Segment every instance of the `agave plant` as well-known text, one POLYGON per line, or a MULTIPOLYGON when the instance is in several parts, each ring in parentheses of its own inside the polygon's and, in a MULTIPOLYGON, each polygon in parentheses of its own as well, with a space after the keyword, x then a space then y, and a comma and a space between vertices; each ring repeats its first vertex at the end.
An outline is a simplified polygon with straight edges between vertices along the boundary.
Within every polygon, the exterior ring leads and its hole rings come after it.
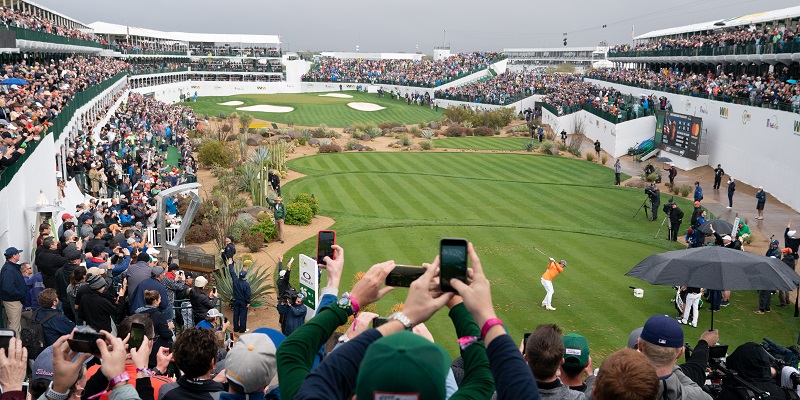
MULTIPOLYGON (((272 273, 267 272, 266 268, 254 263, 247 270, 247 281, 251 289, 251 302, 265 302, 270 298, 274 298, 274 289, 272 273)), ((218 293, 224 304, 228 305, 232 305, 233 299, 233 280, 227 267, 223 267, 218 269, 214 274, 217 284, 218 293)), ((244 269, 241 261, 234 262, 234 270, 237 280, 240 271, 244 269)))
POLYGON ((433 131, 430 129, 424 129, 422 132, 422 137, 426 139, 430 139, 433 138, 433 131))
POLYGON ((259 146, 258 148, 250 152, 248 159, 248 162, 261 166, 266 166, 270 159, 270 154, 269 149, 265 146, 259 146))

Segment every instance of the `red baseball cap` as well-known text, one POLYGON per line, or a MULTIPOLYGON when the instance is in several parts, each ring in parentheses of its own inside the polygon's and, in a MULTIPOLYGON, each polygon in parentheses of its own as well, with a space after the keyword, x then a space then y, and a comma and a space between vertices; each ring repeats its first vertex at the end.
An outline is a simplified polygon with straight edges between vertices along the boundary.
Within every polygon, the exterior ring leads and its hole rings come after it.
POLYGON ((68 220, 74 218, 71 214, 67 213, 66 213, 61 216, 62 220, 63 221, 68 220))

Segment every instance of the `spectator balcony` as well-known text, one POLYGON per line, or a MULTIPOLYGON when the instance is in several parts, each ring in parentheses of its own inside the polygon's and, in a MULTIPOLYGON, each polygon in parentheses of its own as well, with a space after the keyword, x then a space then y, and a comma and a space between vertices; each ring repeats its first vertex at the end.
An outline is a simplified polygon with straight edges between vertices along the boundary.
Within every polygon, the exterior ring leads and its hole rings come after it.
POLYGON ((787 63, 800 60, 800 42, 793 42, 784 43, 749 44, 722 46, 707 46, 688 48, 618 52, 608 52, 608 58, 614 62, 726 62, 749 63, 767 63, 771 64, 780 62, 787 63))
POLYGON ((102 49, 102 45, 96 42, 56 35, 39 31, 26 29, 14 26, 0 25, 0 35, 7 35, 8 40, 15 40, 16 48, 21 52, 51 52, 74 53, 99 53, 102 49))

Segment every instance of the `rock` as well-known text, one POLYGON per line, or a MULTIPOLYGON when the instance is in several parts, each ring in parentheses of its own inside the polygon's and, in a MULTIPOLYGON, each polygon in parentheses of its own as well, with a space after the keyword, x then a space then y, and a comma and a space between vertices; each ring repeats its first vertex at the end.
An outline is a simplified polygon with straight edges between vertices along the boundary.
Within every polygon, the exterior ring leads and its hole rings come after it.
POLYGON ((295 130, 291 130, 288 132, 288 136, 292 139, 299 139, 303 137, 302 133, 295 130))
POLYGON ((237 214, 238 213, 246 214, 251 216, 255 219, 257 216, 259 212, 265 211, 265 212, 269 211, 269 208, 257 206, 250 206, 252 207, 247 207, 237 210, 237 214))
POLYGON ((549 152, 550 152, 551 155, 559 155, 559 151, 558 148, 554 147, 552 147, 549 152))
POLYGON ((248 213, 242 213, 237 216, 237 221, 245 221, 248 225, 252 225, 258 222, 256 217, 248 213))
POLYGON ((356 144, 353 146, 353 150, 359 151, 363 151, 361 150, 365 147, 361 144, 356 144))
POLYGON ((373 151, 375 150, 371 147, 367 146, 363 146, 359 151, 373 151))
POLYGON ((637 180, 630 180, 624 184, 627 187, 631 187, 636 188, 643 189, 649 185, 650 184, 640 179, 635 179, 637 180))
POLYGON ((197 253, 206 254, 206 251, 204 250, 199 246, 189 245, 191 246, 185 246, 183 249, 184 251, 193 253, 197 253))
POLYGON ((292 138, 288 135, 276 135, 269 138, 269 142, 272 143, 276 143, 280 141, 291 142, 292 138))
POLYGON ((395 127, 391 129, 391 132, 394 133, 404 133, 408 132, 408 130, 405 126, 401 126, 399 127, 395 127))
POLYGON ((436 121, 432 121, 428 123, 428 127, 432 129, 438 129, 440 128, 440 124, 436 121))
POLYGON ((389 135, 391 132, 392 131, 388 128, 383 128, 382 131, 382 135, 389 135))
POLYGON ((260 146, 264 139, 262 136, 258 135, 252 135, 247 138, 246 142, 248 146, 260 146))
POLYGON ((319 139, 315 138, 311 137, 313 138, 309 138, 308 141, 309 145, 313 146, 315 145, 319 145, 320 143, 319 139))
POLYGON ((365 133, 361 135, 361 140, 364 141, 370 141, 371 139, 370 135, 365 133))
POLYGON ((411 144, 413 145, 408 146, 408 150, 419 150, 419 146, 415 144, 411 144))
POLYGON ((350 133, 354 132, 355 128, 354 130, 353 126, 347 126, 343 128, 343 132, 346 133, 350 133))

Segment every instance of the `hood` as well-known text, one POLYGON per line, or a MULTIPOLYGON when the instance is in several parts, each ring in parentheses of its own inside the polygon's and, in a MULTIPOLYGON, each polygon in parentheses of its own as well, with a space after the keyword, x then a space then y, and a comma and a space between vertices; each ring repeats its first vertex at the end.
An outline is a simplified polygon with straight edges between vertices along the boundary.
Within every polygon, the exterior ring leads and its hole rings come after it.
POLYGON ((155 307, 149 305, 145 305, 147 306, 140 307, 135 310, 134 311, 135 314, 144 312, 150 309, 154 309, 155 307))
POLYGON ((749 382, 767 382, 771 381, 770 370, 770 357, 766 351, 759 345, 753 342, 748 342, 738 347, 732 354, 727 357, 726 362, 727 367, 736 371, 745 380, 749 382))

